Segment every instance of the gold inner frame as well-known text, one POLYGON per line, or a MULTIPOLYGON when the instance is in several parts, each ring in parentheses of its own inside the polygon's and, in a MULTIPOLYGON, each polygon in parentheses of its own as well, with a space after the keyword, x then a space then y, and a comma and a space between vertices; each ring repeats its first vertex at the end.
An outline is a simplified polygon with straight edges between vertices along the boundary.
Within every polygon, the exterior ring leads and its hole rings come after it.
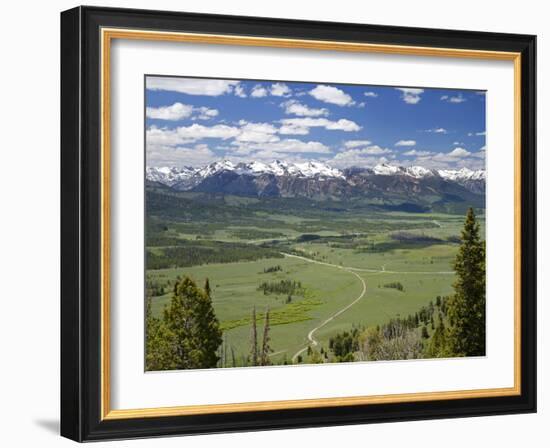
POLYGON ((521 261, 521 83, 521 53, 507 52, 361 43, 294 39, 287 39, 205 34, 149 31, 130 29, 101 28, 101 230, 101 397, 101 420, 153 417, 195 415, 204 414, 269 410, 300 409, 324 407, 407 402, 508 396, 521 395, 521 261), (182 42, 221 45, 230 45, 373 53, 513 61, 514 66, 514 256, 514 387, 451 391, 412 393, 309 399, 163 407, 132 409, 111 409, 110 368, 110 156, 110 51, 112 39, 182 42))

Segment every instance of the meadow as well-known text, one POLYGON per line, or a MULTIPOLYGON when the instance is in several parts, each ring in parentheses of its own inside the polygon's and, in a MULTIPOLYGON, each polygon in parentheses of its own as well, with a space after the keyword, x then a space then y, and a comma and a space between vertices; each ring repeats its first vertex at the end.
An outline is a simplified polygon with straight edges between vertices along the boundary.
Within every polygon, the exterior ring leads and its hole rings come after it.
MULTIPOLYGON (((223 331, 224 343, 238 365, 245 365, 250 349, 251 313, 255 306, 261 329, 264 310, 270 310, 272 360, 274 364, 296 362, 298 354, 315 340, 317 349, 328 350, 329 339, 340 332, 384 324, 390 319, 413 314, 440 296, 450 295, 455 277, 452 265, 458 249, 459 237, 464 220, 464 214, 426 213, 411 213, 404 211, 389 211, 370 203, 357 202, 343 204, 279 198, 262 200, 242 197, 149 191, 147 199, 147 264, 146 277, 153 315, 160 316, 171 299, 171 289, 179 277, 190 276, 201 286, 209 278, 214 309, 223 331), (300 287, 289 294, 280 286, 299 281, 300 287), (263 283, 274 287, 261 289, 263 283), (390 286, 400 284, 400 289, 390 286)), ((482 213, 478 213, 481 223, 484 229, 482 213)))

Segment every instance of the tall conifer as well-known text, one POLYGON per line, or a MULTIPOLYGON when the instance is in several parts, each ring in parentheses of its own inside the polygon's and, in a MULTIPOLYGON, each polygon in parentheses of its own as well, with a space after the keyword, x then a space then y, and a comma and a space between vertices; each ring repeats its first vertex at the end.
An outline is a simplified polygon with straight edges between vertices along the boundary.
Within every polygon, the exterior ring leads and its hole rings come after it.
POLYGON ((251 324, 251 349, 249 359, 250 365, 254 366, 258 365, 258 347, 257 328, 256 309, 254 304, 252 313, 251 324))
POLYGON ((454 267, 457 274, 457 279, 454 285, 455 293, 449 303, 448 315, 450 320, 449 339, 450 351, 454 354, 460 356, 485 356, 486 318, 485 261, 485 244, 480 237, 479 226, 472 208, 469 208, 461 236, 461 245, 455 260, 454 267))
POLYGON ((269 336, 270 329, 269 312, 270 312, 268 307, 265 314, 264 326, 264 330, 262 343, 261 356, 260 364, 264 366, 270 365, 270 360, 269 355, 272 351, 270 344, 270 334, 269 336))

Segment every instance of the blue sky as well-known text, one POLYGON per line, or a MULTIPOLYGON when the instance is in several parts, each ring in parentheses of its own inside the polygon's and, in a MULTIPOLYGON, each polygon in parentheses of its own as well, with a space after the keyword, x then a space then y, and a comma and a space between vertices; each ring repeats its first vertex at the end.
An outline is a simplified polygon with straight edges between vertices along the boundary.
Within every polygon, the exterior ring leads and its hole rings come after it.
POLYGON ((226 159, 236 162, 283 160, 301 162, 309 160, 324 161, 335 167, 372 166, 381 163, 409 166, 414 165, 440 169, 485 168, 485 92, 481 91, 383 86, 212 79, 147 76, 146 81, 146 156, 147 166, 199 166, 218 160, 226 159))

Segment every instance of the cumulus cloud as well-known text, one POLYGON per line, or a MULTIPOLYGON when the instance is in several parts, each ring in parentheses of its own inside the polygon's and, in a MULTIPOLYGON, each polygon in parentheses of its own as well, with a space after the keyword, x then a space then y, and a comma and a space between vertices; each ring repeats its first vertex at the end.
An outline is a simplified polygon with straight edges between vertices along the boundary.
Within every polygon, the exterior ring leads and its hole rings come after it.
POLYGON ((424 89, 416 88, 397 88, 395 89, 401 92, 401 97, 404 102, 408 104, 417 104, 421 99, 421 94, 424 93, 424 89))
POLYGON ((378 156, 368 152, 369 151, 358 149, 352 149, 347 151, 341 152, 335 155, 332 159, 328 160, 328 163, 334 167, 343 168, 355 166, 362 167, 369 167, 381 163, 388 163, 388 158, 384 156, 378 156))
POLYGON ((207 107, 200 107, 198 108, 194 108, 194 111, 198 113, 197 117, 195 118, 203 120, 208 120, 215 117, 219 115, 219 111, 216 109, 211 109, 207 107))
POLYGON ((270 87, 270 91, 271 95, 279 97, 286 97, 291 96, 291 90, 286 84, 282 83, 275 83, 270 87))
POLYGON ((433 154, 432 152, 428 151, 419 150, 413 149, 414 150, 410 150, 403 153, 403 155, 408 156, 427 156, 433 154))
POLYGON ((327 116, 330 112, 325 108, 312 108, 295 100, 288 100, 280 105, 285 109, 285 113, 288 114, 300 116, 310 117, 327 116))
POLYGON ((191 139, 193 140, 197 140, 205 138, 218 138, 223 140, 238 136, 241 132, 241 130, 237 128, 228 125, 218 124, 209 127, 197 124, 177 128, 176 132, 182 139, 187 140, 191 139))
POLYGON ((460 158, 469 156, 471 153, 465 149, 460 147, 458 147, 449 152, 448 155, 449 157, 460 158))
POLYGON ((373 145, 360 150, 362 154, 373 155, 391 154, 393 151, 387 148, 383 148, 377 145, 373 145))
POLYGON ((416 141, 414 140, 400 140, 395 143, 395 146, 401 147, 402 146, 406 146, 406 147, 410 146, 414 146, 416 145, 416 141))
POLYGON ((169 106, 153 107, 146 107, 146 114, 147 118, 169 121, 178 121, 187 118, 205 120, 218 116, 219 112, 217 109, 213 109, 206 107, 196 107, 177 102, 169 106))
POLYGON ((156 107, 158 108, 150 107, 146 107, 146 114, 147 118, 163 120, 175 121, 190 117, 193 111, 193 106, 180 103, 181 102, 177 102, 172 105, 168 106, 156 107))
POLYGON ((276 134, 278 130, 273 125, 266 123, 245 123, 241 128, 241 132, 236 138, 237 141, 246 142, 255 142, 259 143, 276 142, 280 140, 276 134))
POLYGON ((202 166, 212 161, 212 159, 216 157, 215 153, 209 149, 207 145, 202 144, 192 147, 187 147, 157 146, 152 148, 148 148, 147 155, 147 165, 160 167, 163 166, 202 166))
POLYGON ((275 83, 270 86, 265 86, 261 84, 257 84, 251 89, 250 96, 254 98, 261 98, 265 97, 269 95, 279 97, 290 97, 292 94, 292 90, 284 83, 275 83))
POLYGON ((366 91, 365 93, 364 91, 364 96, 369 97, 375 98, 378 97, 378 94, 374 92, 370 91, 366 91))
POLYGON ((358 124, 350 120, 344 119, 340 119, 336 121, 332 121, 325 118, 290 118, 281 120, 282 126, 279 132, 282 134, 301 135, 305 135, 309 133, 309 128, 314 127, 322 127, 328 130, 340 130, 346 132, 360 131, 361 127, 358 124))
POLYGON ((239 81, 228 80, 210 79, 176 78, 174 77, 146 77, 146 88, 149 90, 169 91, 183 93, 190 95, 218 96, 232 92, 235 86, 239 85, 239 81))
POLYGON ((344 143, 344 146, 347 148, 355 148, 359 147, 366 146, 370 145, 372 142, 368 140, 349 140, 344 143))
POLYGON ((241 98, 246 98, 247 96, 245 91, 241 84, 239 84, 235 86, 234 91, 235 95, 241 98))
POLYGON ((465 97, 460 93, 461 94, 459 94, 455 96, 445 95, 441 96, 440 100, 450 103, 454 103, 456 104, 461 103, 467 101, 465 97))
POLYGON ((316 153, 320 154, 325 153, 331 153, 330 148, 318 141, 304 141, 296 139, 285 139, 274 142, 262 143, 250 142, 248 143, 235 141, 231 144, 235 146, 235 154, 248 155, 254 153, 252 157, 256 157, 256 151, 269 151, 273 153, 283 154, 292 153, 316 153))
POLYGON ((189 126, 184 126, 173 129, 160 128, 153 126, 146 131, 146 141, 148 149, 161 146, 178 146, 193 143, 204 138, 217 138, 225 140, 231 138, 237 137, 241 132, 240 128, 218 124, 210 127, 197 124, 193 124, 189 126))
POLYGON ((264 97, 268 95, 268 93, 267 89, 262 86, 263 85, 257 84, 259 85, 255 85, 252 90, 250 96, 255 98, 259 98, 264 97))
POLYGON ((334 104, 340 106, 350 106, 355 104, 351 96, 346 93, 342 90, 338 88, 332 86, 324 85, 317 85, 315 88, 309 91, 309 94, 316 99, 327 103, 334 104))
POLYGON ((436 153, 425 151, 412 150, 403 154, 412 158, 408 160, 402 160, 401 163, 411 165, 420 165, 427 168, 444 169, 458 169, 466 167, 472 170, 485 168, 485 153, 482 151, 474 153, 468 151, 462 148, 456 148, 447 154, 442 152, 436 153))

